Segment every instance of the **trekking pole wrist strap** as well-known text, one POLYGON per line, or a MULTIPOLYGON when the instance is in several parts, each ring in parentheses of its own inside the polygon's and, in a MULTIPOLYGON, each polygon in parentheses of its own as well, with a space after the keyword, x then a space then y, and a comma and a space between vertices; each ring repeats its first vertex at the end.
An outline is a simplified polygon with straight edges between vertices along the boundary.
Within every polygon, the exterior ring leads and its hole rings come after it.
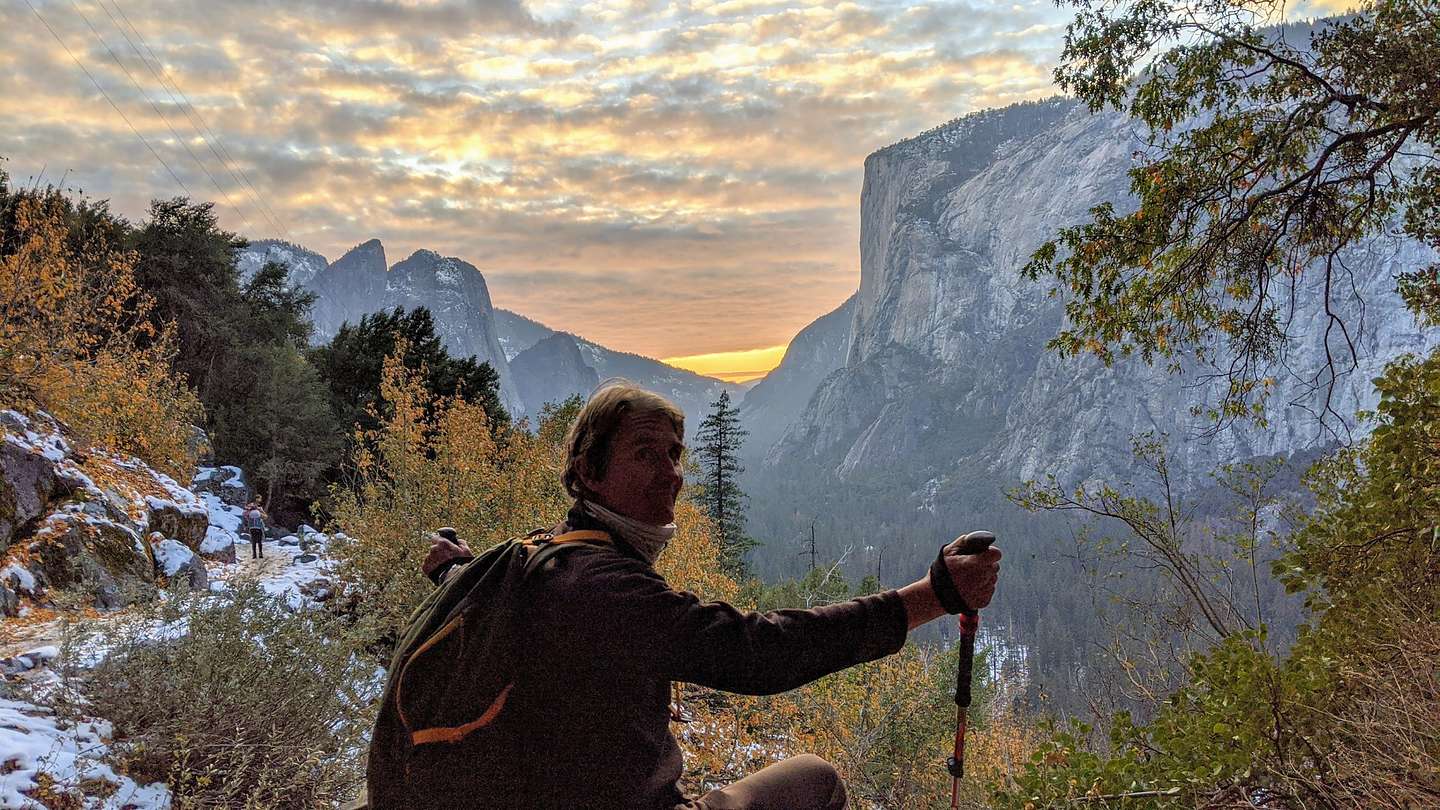
POLYGON ((962 614, 969 615, 975 613, 968 605, 960 594, 948 569, 944 548, 943 546, 929 570, 929 580, 933 590, 943 609, 951 615, 962 614))

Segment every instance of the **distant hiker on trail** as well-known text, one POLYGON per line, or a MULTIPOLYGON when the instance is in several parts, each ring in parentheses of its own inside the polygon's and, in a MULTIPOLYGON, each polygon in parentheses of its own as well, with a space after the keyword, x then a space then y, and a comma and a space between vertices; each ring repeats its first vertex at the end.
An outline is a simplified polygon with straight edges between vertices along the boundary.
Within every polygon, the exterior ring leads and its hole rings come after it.
POLYGON ((946 546, 932 568, 943 579, 937 587, 928 576, 897 589, 811 610, 748 612, 671 588, 652 566, 675 532, 674 507, 682 488, 683 413, 667 399, 627 384, 608 384, 597 391, 579 412, 567 438, 568 458, 562 481, 575 502, 563 521, 547 532, 495 547, 476 558, 463 539, 436 534, 422 569, 440 586, 425 606, 464 585, 471 601, 442 606, 428 636, 408 631, 397 652, 371 745, 368 769, 368 807, 627 810, 839 810, 847 806, 846 788, 834 767, 816 755, 798 755, 694 799, 681 793, 682 753, 669 727, 672 680, 747 694, 779 694, 841 669, 899 652, 909 631, 945 614, 936 587, 950 603, 981 609, 993 598, 1001 552, 960 556, 960 539, 946 546), (474 594, 489 584, 483 609, 476 610, 474 594))
POLYGON ((251 545, 252 559, 263 558, 263 543, 265 524, 265 513, 256 501, 250 501, 246 505, 242 514, 242 526, 247 532, 251 545))

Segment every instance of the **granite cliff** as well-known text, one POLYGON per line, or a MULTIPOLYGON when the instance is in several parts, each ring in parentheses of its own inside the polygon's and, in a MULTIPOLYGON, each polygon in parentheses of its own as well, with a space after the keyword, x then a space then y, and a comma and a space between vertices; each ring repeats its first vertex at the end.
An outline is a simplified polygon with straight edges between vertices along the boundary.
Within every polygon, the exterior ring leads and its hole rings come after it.
MULTIPOLYGON (((938 504, 972 501, 978 480, 994 494, 1020 480, 1052 474, 1069 483, 1098 478, 1125 480, 1131 469, 1130 436, 1147 431, 1169 433, 1177 467, 1191 484, 1220 462, 1314 450, 1336 440, 1315 418, 1323 403, 1305 384, 1325 367, 1324 318, 1317 273, 1302 277, 1279 387, 1267 404, 1268 427, 1240 423, 1205 442, 1196 437, 1207 424, 1190 407, 1216 401, 1219 383, 1192 366, 1175 375, 1132 359, 1107 368, 1090 358, 1060 358, 1044 347, 1063 322, 1062 300, 1019 274, 1032 252, 1060 228, 1084 221, 1091 206, 1107 201, 1128 206, 1128 170, 1141 143, 1127 118, 1091 114, 1070 100, 1054 99, 970 115, 872 154, 865 163, 860 250, 862 277, 853 304, 843 364, 835 368, 833 351, 800 369, 783 366, 751 393, 764 395, 783 374, 796 382, 788 397, 805 399, 804 407, 783 426, 784 413, 745 400, 753 438, 780 437, 752 454, 764 453, 764 467, 752 475, 751 492, 774 493, 768 482, 818 478, 837 493, 884 483, 905 500, 894 507, 935 513, 938 504)), ((1339 377, 1330 407, 1345 418, 1376 402, 1370 382, 1390 358, 1436 344, 1437 333, 1419 330, 1394 293, 1394 273, 1429 259, 1421 245, 1376 237, 1343 257, 1354 282, 1330 300, 1356 336, 1357 367, 1339 377)))

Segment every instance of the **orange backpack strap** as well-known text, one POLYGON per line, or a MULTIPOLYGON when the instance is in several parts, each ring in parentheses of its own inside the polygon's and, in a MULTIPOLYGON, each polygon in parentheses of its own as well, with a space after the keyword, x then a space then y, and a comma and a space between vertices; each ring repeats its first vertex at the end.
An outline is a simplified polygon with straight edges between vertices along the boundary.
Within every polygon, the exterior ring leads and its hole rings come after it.
POLYGON ((608 544, 612 542, 610 534, 604 531, 594 530, 576 530, 553 537, 549 542, 554 543, 587 542, 595 542, 608 544))

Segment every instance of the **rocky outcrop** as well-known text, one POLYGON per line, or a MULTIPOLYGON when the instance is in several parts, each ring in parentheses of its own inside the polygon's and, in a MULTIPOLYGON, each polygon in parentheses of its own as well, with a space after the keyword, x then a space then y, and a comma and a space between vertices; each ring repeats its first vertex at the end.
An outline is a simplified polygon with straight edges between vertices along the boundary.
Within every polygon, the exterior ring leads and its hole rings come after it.
POLYGON ((287 280, 291 287, 308 286, 329 264, 323 255, 281 240, 266 239, 251 242, 236 254, 236 263, 242 284, 250 281, 265 264, 274 262, 287 268, 287 280))
POLYGON ((511 369, 525 407, 524 414, 530 416, 532 423, 536 422, 543 406, 549 403, 558 404, 575 395, 586 397, 596 388, 599 378, 595 370, 584 362, 580 349, 574 337, 564 333, 555 333, 516 355, 511 363, 511 369))
POLYGON ((98 608, 114 609, 152 591, 158 568, 167 577, 183 568, 182 576, 192 583, 204 580, 204 567, 198 554, 210 535, 209 509, 196 495, 138 460, 94 447, 79 453, 58 423, 43 414, 31 418, 9 410, 0 415, 4 431, 0 469, 0 489, 9 494, 7 546, 0 561, 0 610, 17 611, 19 595, 42 600, 51 588, 85 593, 98 608), (155 548, 166 548, 167 560, 180 560, 174 567, 156 558, 155 548))
POLYGON ((313 277, 307 285, 317 296, 311 314, 315 329, 312 339, 324 343, 334 336, 344 322, 357 323, 361 315, 387 309, 386 280, 388 267, 383 246, 379 240, 372 239, 353 248, 313 277))
POLYGON ((210 494, 226 505, 237 507, 242 507, 253 498, 253 491, 246 481, 242 470, 234 466, 223 466, 219 467, 202 467, 198 469, 195 477, 191 483, 190 489, 197 494, 210 494))
POLYGON ((0 420, 5 432, 5 441, 0 444, 0 554, 4 553, 17 533, 26 525, 45 514, 48 502, 73 490, 73 483, 57 476, 55 470, 57 461, 64 458, 69 448, 64 446, 43 446, 39 444, 40 437, 29 432, 29 422, 11 410, 0 414, 0 420), (24 439, 27 433, 35 437, 33 441, 24 439))
POLYGON ((488 363, 499 373, 502 404, 511 411, 522 411, 525 403, 516 388, 504 353, 498 339, 493 307, 486 282, 476 267, 456 257, 443 257, 433 251, 421 250, 391 267, 386 284, 386 308, 401 307, 408 309, 424 306, 433 314, 438 335, 450 353, 458 357, 474 357, 479 361, 488 363))
POLYGON ((154 581, 154 563, 135 529, 124 524, 102 519, 88 519, 66 512, 52 514, 50 521, 37 532, 30 546, 32 570, 42 587, 81 591, 91 595, 96 608, 115 609, 128 605, 154 581))
MULTIPOLYGON (((1066 482, 1130 476, 1130 436, 1149 430, 1171 434, 1177 472, 1200 477, 1220 462, 1315 449, 1332 440, 1315 422, 1322 394, 1304 388, 1325 363, 1323 294, 1313 274, 1301 277, 1280 386, 1267 405, 1268 427, 1240 424, 1209 441, 1193 440, 1205 423, 1190 410, 1218 400, 1219 383, 1190 366, 1179 375, 1129 359, 1108 367, 1087 358, 1061 358, 1044 347, 1063 322, 1063 300, 1047 296, 1048 285, 1024 280, 1019 272, 1035 248, 1061 228, 1084 221, 1096 203, 1129 206, 1127 171, 1140 144, 1130 121, 1112 114, 1093 115, 1070 101, 1056 100, 978 113, 874 154, 866 160, 860 249, 862 278, 855 300, 844 367, 825 376, 822 360, 808 378, 823 377, 768 458, 770 480, 818 474, 833 482, 878 481, 908 489, 915 508, 932 509, 936 498, 964 499, 979 475, 997 492, 1012 482, 1052 474, 1066 482)), ((1331 297, 1330 308, 1346 318, 1359 349, 1358 367, 1341 377, 1330 406, 1345 417, 1376 402, 1370 381, 1396 354, 1433 347, 1440 335, 1418 329, 1394 293, 1394 274, 1434 259, 1416 242, 1372 239, 1344 257, 1354 285, 1331 297)))
POLYGON ((201 556, 192 549, 172 539, 166 538, 158 533, 152 533, 150 542, 157 572, 173 582, 184 582, 190 590, 207 590, 209 585, 208 572, 201 556))

